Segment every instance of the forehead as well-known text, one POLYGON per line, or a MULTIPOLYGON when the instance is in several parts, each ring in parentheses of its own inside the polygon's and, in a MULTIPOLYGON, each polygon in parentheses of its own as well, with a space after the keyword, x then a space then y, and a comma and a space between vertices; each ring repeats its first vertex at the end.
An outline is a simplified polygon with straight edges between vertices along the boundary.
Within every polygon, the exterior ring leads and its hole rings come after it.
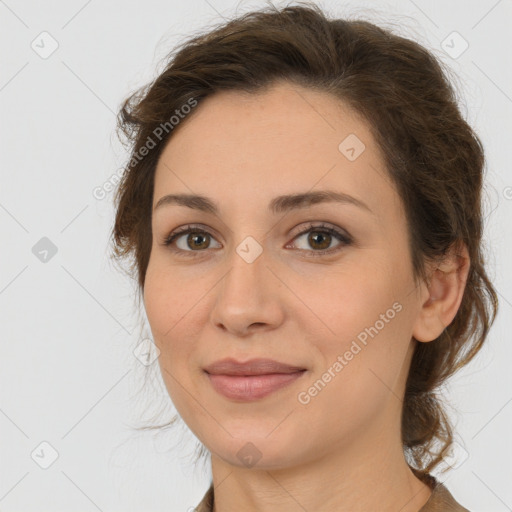
POLYGON ((182 121, 162 152, 156 170, 154 203, 165 193, 199 193, 213 197, 221 204, 245 206, 248 202, 266 206, 270 198, 281 194, 302 193, 316 189, 330 189, 350 194, 363 200, 379 215, 401 214, 401 203, 385 168, 382 156, 366 122, 340 100, 326 93, 286 83, 279 83, 264 91, 256 94, 237 91, 222 91, 203 100, 188 117, 182 121))

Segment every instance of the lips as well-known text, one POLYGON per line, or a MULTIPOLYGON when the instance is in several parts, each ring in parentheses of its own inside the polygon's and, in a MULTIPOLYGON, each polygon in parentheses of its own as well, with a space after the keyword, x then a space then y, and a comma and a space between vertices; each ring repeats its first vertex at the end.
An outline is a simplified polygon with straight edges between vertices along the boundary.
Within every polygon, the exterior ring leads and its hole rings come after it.
POLYGON ((207 373, 214 375, 248 376, 272 374, 289 374, 304 370, 305 368, 298 366, 291 365, 273 360, 264 358, 254 359, 244 362, 239 362, 231 358, 227 358, 216 362, 204 368, 207 373))
POLYGON ((263 398, 272 393, 289 385, 306 373, 306 369, 299 366, 291 365, 268 359, 254 359, 243 363, 232 359, 224 359, 207 366, 204 370, 207 375, 212 386, 218 393, 231 400, 238 401, 251 401, 263 398))

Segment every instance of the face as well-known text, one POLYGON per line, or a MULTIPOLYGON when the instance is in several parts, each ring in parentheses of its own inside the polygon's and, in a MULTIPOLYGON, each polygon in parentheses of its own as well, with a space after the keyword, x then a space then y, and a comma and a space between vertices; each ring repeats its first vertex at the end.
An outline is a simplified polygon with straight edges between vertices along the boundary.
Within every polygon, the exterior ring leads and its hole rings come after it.
POLYGON ((412 337, 422 300, 413 279, 405 214, 399 197, 384 169, 383 159, 367 125, 347 105, 324 93, 280 82, 260 95, 224 91, 203 101, 167 143, 156 168, 152 222, 153 244, 145 281, 144 302, 154 340, 161 352, 159 362, 165 384, 179 414, 210 452, 236 467, 246 464, 243 454, 255 455, 261 468, 278 468, 304 463, 336 449, 346 449, 371 438, 370 432, 393 436, 399 428, 401 400, 413 347, 412 337), (204 368, 227 357, 242 363, 255 358, 267 358, 305 371, 264 377, 211 377, 204 368), (161 200, 165 195, 190 194, 207 197, 211 204, 194 201, 161 200), (328 194, 307 200, 307 195, 320 192, 337 193, 338 201, 328 194), (219 391, 221 385, 227 385, 226 394, 219 391))

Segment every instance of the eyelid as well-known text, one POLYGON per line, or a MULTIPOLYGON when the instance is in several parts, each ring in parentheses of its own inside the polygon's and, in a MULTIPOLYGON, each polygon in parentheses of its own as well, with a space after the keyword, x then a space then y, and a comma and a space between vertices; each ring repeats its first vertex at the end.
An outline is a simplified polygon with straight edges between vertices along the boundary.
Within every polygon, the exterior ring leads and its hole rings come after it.
POLYGON ((317 221, 309 221, 305 227, 303 226, 299 228, 297 233, 292 234, 292 239, 296 239, 297 237, 307 233, 315 230, 328 232, 340 238, 348 243, 353 241, 351 236, 343 229, 338 227, 337 226, 327 222, 317 221))
MULTIPOLYGON (((216 239, 216 235, 214 236, 211 229, 204 227, 200 224, 188 224, 174 230, 163 238, 162 243, 165 246, 169 246, 173 245, 176 239, 183 235, 191 233, 197 233, 204 234, 216 239)), ((174 252, 205 252, 203 251, 184 251, 179 249, 174 252)))
MULTIPOLYGON (((337 239, 339 243, 335 246, 328 249, 319 250, 307 249, 296 249, 304 254, 305 257, 326 257, 340 252, 344 247, 352 245, 354 242, 353 238, 344 230, 329 223, 322 222, 320 225, 314 222, 310 222, 307 226, 302 228, 297 234, 293 235, 292 243, 298 238, 310 232, 325 232, 337 239)), ((288 243, 286 247, 290 246, 288 243)))
MULTIPOLYGON (((326 232, 335 237, 340 243, 333 248, 320 250, 306 249, 296 249, 304 253, 310 253, 310 256, 326 256, 337 252, 345 246, 353 244, 354 241, 351 235, 343 229, 332 224, 320 221, 309 221, 306 226, 302 225, 302 227, 297 228, 298 232, 292 235, 292 240, 284 247, 288 247, 295 239, 312 231, 326 232)), ((207 250, 199 250, 197 251, 172 248, 176 239, 191 232, 210 236, 216 240, 216 237, 211 233, 210 228, 206 228, 199 224, 188 224, 173 231, 163 239, 162 245, 166 246, 175 253, 180 253, 186 256, 195 256, 201 253, 207 252, 207 250)))

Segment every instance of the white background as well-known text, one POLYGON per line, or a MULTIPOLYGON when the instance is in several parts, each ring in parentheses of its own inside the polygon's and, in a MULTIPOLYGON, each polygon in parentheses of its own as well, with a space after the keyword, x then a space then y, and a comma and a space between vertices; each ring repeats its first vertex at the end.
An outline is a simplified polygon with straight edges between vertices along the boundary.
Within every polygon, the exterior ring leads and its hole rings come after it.
MULTIPOLYGON (((0 368, 0 509, 4 511, 185 511, 198 503, 209 485, 209 469, 191 464, 196 439, 184 428, 157 435, 135 432, 131 427, 150 423, 152 412, 163 411, 158 421, 166 421, 174 413, 158 375, 144 384, 145 367, 131 352, 149 332, 135 312, 135 284, 109 262, 108 240, 113 219, 112 194, 99 201, 92 194, 123 166, 127 156, 114 134, 116 113, 124 97, 154 77, 160 60, 179 42, 230 17, 266 5, 257 1, 236 3, 228 0, 146 1, 53 0, 48 2, 0 0, 0 154, 0 297, 1 345, 0 368), (50 57, 42 59, 30 45, 40 43, 44 30, 60 45, 50 57), (31 250, 42 237, 49 238, 58 251, 44 263, 31 250), (52 448, 40 444, 45 441, 59 454, 46 470, 35 462, 50 462, 52 448)), ((510 219, 512 215, 511 127, 512 101, 512 4, 511 0, 347 2, 330 0, 319 3, 333 15, 360 16, 394 29, 431 49, 457 73, 463 113, 481 137, 487 151, 486 240, 490 274, 499 292, 502 308, 486 345, 476 360, 455 377, 447 391, 463 449, 456 456, 460 462, 444 479, 454 496, 473 512, 512 511, 511 429, 512 399, 510 316, 512 307, 510 219), (455 30, 470 44, 467 50, 454 60, 443 49, 442 42, 455 30)))

